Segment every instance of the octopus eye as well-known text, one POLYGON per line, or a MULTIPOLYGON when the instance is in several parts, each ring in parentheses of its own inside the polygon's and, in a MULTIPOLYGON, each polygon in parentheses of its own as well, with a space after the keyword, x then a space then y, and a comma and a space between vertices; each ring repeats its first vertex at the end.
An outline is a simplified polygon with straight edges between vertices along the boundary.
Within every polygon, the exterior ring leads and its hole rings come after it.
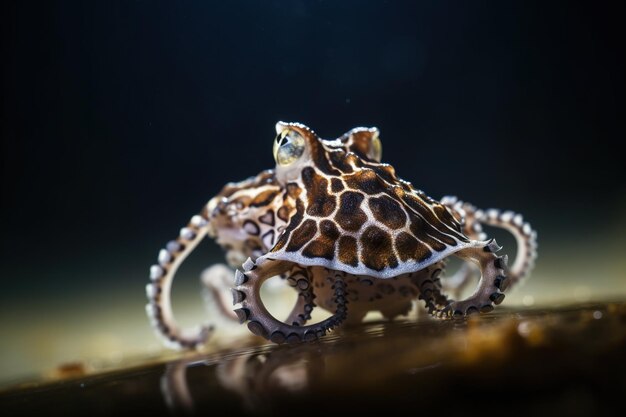
POLYGON ((377 131, 372 138, 371 147, 368 153, 368 156, 374 160, 378 162, 380 162, 382 158, 382 144, 377 131))
POLYGON ((287 166, 298 160, 305 150, 305 140, 299 133, 293 130, 287 129, 277 135, 274 145, 273 150, 274 157, 277 163, 282 166, 287 166))

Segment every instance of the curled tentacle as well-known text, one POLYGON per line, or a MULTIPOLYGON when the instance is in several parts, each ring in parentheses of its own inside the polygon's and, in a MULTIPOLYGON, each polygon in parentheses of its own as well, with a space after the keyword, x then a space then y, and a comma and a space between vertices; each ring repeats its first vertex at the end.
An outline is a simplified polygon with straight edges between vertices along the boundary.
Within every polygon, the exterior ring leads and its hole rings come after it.
MULTIPOLYGON (((469 237, 476 240, 486 240, 486 235, 483 231, 482 224, 505 229, 510 232, 516 240, 517 252, 514 263, 508 270, 508 278, 507 287, 520 281, 528 275, 534 266, 537 255, 537 235, 528 222, 524 222, 522 215, 509 211, 502 211, 495 209, 481 210, 469 203, 460 201, 456 197, 443 197, 441 202, 448 207, 462 224, 464 233, 469 237)), ((468 282, 473 272, 471 267, 464 266, 456 274, 452 276, 447 284, 455 294, 460 293, 462 289, 468 282)))
POLYGON ((477 211, 476 216, 479 221, 484 224, 505 229, 511 233, 515 237, 517 245, 517 252, 515 260, 508 270, 509 285, 516 284, 524 278, 529 275, 534 266, 537 255, 537 233, 532 228, 529 223, 524 221, 522 215, 509 211, 502 212, 495 209, 490 209, 484 212, 477 211))
POLYGON ((478 285, 474 293, 466 299, 458 301, 452 301, 443 308, 437 307, 433 314, 439 317, 461 317, 479 312, 484 313, 492 311, 494 304, 498 305, 503 301, 505 296, 502 292, 507 284, 507 278, 506 274, 507 266, 507 259, 506 255, 501 257, 493 253, 499 249, 494 241, 490 241, 482 247, 473 247, 462 249, 454 254, 467 262, 472 262, 478 265, 482 275, 478 285))
MULTIPOLYGON (((232 288, 232 283, 234 279, 235 270, 223 264, 216 264, 205 270, 202 274, 201 280, 204 286, 204 296, 206 307, 212 315, 230 321, 238 322, 239 318, 233 310, 231 306, 241 302, 241 293, 237 290, 232 288)), ((306 270, 300 267, 296 267, 282 276, 290 287, 294 288, 299 293, 295 304, 285 322, 297 325, 304 325, 311 317, 311 313, 316 305, 313 301, 315 297, 312 287, 309 283, 309 278, 306 270)))
MULTIPOLYGON (((304 326, 284 323, 276 319, 267 311, 260 297, 260 289, 263 282, 269 278, 285 272, 294 265, 289 262, 266 259, 260 264, 255 264, 250 260, 243 264, 244 272, 237 271, 235 281, 241 302, 241 308, 236 309, 235 313, 239 316, 241 323, 248 322, 248 327, 251 332, 279 344, 284 342, 293 343, 316 340, 328 331, 342 323, 347 314, 347 301, 345 295, 345 284, 342 277, 336 277, 333 285, 336 310, 332 316, 318 323, 304 326)), ((307 276, 306 283, 310 288, 311 283, 307 276)))
POLYGON ((172 281, 179 266, 207 234, 209 229, 208 219, 200 215, 194 215, 188 225, 180 230, 179 238, 168 242, 165 249, 161 249, 158 258, 159 263, 150 267, 150 275, 151 283, 147 284, 146 291, 149 302, 146 306, 147 313, 158 335, 162 337, 168 346, 179 349, 197 347, 205 343, 212 330, 212 326, 202 326, 199 330, 191 331, 185 331, 178 326, 173 314, 170 297, 172 281))

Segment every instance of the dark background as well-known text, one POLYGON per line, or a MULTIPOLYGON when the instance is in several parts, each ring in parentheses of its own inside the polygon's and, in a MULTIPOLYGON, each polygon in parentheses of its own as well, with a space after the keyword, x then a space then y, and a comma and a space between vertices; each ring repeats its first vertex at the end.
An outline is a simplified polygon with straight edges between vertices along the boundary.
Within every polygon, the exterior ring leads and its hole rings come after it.
MULTIPOLYGON (((539 230, 540 242, 551 247, 592 238, 599 243, 626 230, 624 158, 614 145, 624 140, 624 5, 601 2, 506 2, 258 1, 169 3, 148 2, 20 3, 2 6, 2 129, 1 228, 2 302, 5 318, 16 315, 15 304, 37 311, 43 299, 64 301, 110 290, 138 295, 141 311, 148 266, 156 261, 157 250, 226 182, 243 179, 273 165, 271 142, 277 120, 304 122, 326 138, 333 138, 356 125, 377 126, 381 131, 384 161, 394 165, 399 175, 436 198, 453 193, 482 207, 510 208, 520 212, 539 230)), ((586 255, 582 252, 569 254, 573 260, 586 255)), ((113 299, 101 308, 116 308, 113 299)))

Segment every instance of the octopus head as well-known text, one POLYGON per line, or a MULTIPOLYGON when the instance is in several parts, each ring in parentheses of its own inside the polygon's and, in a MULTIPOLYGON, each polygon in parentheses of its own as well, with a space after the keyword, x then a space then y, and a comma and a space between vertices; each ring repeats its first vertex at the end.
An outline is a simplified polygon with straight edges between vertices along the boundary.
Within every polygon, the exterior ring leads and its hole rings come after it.
POLYGON ((229 183, 207 204, 205 215, 209 222, 209 233, 226 252, 227 261, 234 267, 240 266, 249 256, 254 260, 271 250, 280 237, 295 210, 295 201, 289 197, 292 189, 302 187, 301 174, 307 167, 334 170, 332 158, 344 159, 345 155, 350 155, 349 161, 379 162, 382 154, 378 128, 355 128, 335 140, 325 140, 320 138, 309 128, 302 124, 278 122, 276 126, 276 135, 273 146, 273 153, 276 164, 275 169, 263 171, 255 176, 239 182, 229 183))
POLYGON ((359 159, 367 161, 380 162, 382 155, 382 146, 377 128, 354 128, 335 140, 325 140, 320 138, 308 127, 300 123, 293 123, 277 122, 276 127, 276 135, 273 148, 273 152, 276 163, 276 180, 283 185, 298 178, 303 169, 309 166, 323 167, 329 164, 328 157, 328 152, 340 155, 350 154, 359 159))

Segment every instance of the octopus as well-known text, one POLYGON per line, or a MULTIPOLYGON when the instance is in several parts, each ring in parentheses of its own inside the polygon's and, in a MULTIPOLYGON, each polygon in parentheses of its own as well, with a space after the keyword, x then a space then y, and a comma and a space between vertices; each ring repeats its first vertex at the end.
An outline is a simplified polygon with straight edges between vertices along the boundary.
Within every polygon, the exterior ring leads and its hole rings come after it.
POLYGON ((278 344, 314 341, 341 325, 360 323, 369 312, 378 311, 387 319, 409 314, 418 299, 432 317, 440 319, 461 319, 470 315, 488 313, 504 301, 506 291, 526 277, 533 267, 537 248, 536 233, 520 214, 495 209, 481 210, 454 197, 445 197, 437 201, 398 176, 393 166, 382 162, 382 147, 378 128, 357 127, 333 140, 322 139, 304 124, 277 122, 273 149, 276 166, 244 181, 226 184, 158 254, 158 263, 150 267, 150 282, 146 288, 149 301, 146 310, 156 332, 170 348, 193 349, 204 345, 215 328, 207 324, 196 329, 183 329, 176 322, 170 302, 171 286, 178 267, 205 237, 212 237, 225 251, 229 266, 218 264, 207 270, 202 279, 222 317, 245 324, 250 332, 278 344), (295 303, 287 318, 279 319, 270 314, 261 297, 261 285, 269 279, 279 276, 298 293, 295 303), (499 255, 500 248, 494 239, 489 239, 483 229, 484 225, 505 229, 515 237, 517 249, 514 263, 509 267, 507 255, 499 255), (480 277, 473 294, 455 301, 450 295, 470 281, 474 269, 464 266, 454 275, 446 278, 445 265, 452 256, 479 270, 480 277), (311 323, 311 313, 316 306, 331 314, 317 323, 311 323))

